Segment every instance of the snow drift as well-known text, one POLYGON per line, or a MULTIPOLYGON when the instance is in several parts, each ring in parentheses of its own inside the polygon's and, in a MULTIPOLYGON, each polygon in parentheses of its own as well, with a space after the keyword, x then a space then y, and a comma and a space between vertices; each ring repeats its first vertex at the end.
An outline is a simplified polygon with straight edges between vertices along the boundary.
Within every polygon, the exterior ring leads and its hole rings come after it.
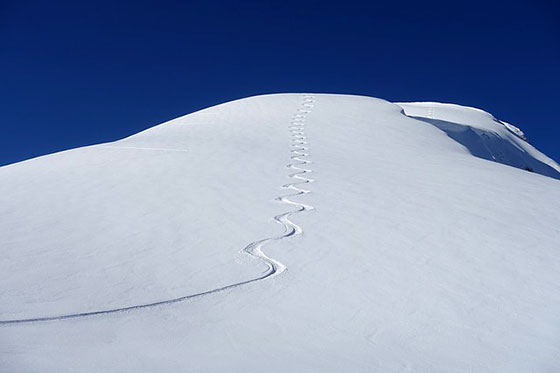
POLYGON ((310 371, 554 371, 560 369, 560 250, 560 167, 525 141, 522 131, 477 109, 438 103, 392 103, 368 97, 314 94, 285 94, 252 97, 212 107, 171 121, 119 141, 57 153, 0 168, 0 270, 2 274, 0 318, 0 370, 7 371, 310 371))
POLYGON ((529 144, 522 130, 506 122, 501 121, 495 118, 490 114, 479 109, 450 104, 421 102, 419 103, 399 103, 406 115, 432 124, 446 133, 453 139, 467 148, 471 154, 484 159, 490 160, 555 178, 560 179, 560 166, 555 162, 537 150, 529 144))

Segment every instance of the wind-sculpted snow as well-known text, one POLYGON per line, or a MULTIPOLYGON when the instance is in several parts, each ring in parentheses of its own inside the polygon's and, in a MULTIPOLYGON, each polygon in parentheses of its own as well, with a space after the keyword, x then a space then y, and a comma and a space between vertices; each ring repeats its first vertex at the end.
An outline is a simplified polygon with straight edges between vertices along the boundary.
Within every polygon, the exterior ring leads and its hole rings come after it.
POLYGON ((467 148, 474 156, 530 171, 554 178, 560 179, 560 167, 556 162, 540 152, 527 142, 523 132, 518 128, 508 123, 500 121, 490 114, 479 109, 450 104, 423 102, 397 104, 403 108, 406 115, 430 124, 445 132, 448 136, 467 148))
MULTIPOLYGON (((312 171, 308 169, 299 167, 312 162, 302 158, 308 156, 304 130, 305 120, 314 104, 313 95, 303 95, 303 102, 290 123, 289 129, 292 139, 290 159, 296 163, 288 163, 287 167, 298 172, 292 173, 288 177, 298 180, 281 186, 296 192, 278 197, 277 201, 290 206, 294 206, 298 209, 274 216, 273 220, 284 227, 284 233, 280 235, 266 238, 252 242, 243 249, 245 253, 266 263, 267 269, 262 275, 258 277, 198 293, 161 301, 118 308, 62 315, 8 320, 0 320, 0 325, 62 320, 95 316, 132 311, 166 305, 213 294, 269 278, 280 274, 286 270, 286 266, 280 262, 266 255, 262 250, 267 243, 280 240, 303 233, 303 229, 289 219, 291 215, 313 210, 312 206, 291 200, 290 198, 309 193, 309 191, 296 186, 312 182, 313 180, 302 176, 312 171)), ((173 151, 184 151, 179 149, 148 148, 105 146, 111 148, 173 151)))

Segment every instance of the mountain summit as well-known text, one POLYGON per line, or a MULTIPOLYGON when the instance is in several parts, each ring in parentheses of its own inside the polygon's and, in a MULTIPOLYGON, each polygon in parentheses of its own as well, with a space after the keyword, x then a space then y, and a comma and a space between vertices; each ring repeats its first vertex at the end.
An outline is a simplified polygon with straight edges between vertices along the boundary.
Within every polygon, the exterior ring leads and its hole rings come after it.
POLYGON ((278 94, 246 98, 205 109, 162 124, 119 141, 60 152, 0 168, 0 245, 1 249, 0 371, 84 372, 111 371, 268 372, 519 371, 560 371, 560 166, 530 145, 521 130, 479 109, 441 103, 394 103, 363 96, 315 94, 278 94))

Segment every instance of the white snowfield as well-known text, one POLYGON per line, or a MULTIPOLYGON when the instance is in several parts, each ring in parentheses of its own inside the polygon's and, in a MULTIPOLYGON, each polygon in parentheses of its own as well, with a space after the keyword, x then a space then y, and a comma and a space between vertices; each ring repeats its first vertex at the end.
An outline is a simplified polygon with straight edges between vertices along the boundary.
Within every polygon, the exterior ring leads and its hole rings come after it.
POLYGON ((57 153, 0 168, 0 372, 555 372, 560 371, 560 166, 526 142, 522 131, 480 110, 442 103, 394 103, 368 97, 318 94, 281 94, 252 97, 216 106, 170 121, 119 141, 57 153))

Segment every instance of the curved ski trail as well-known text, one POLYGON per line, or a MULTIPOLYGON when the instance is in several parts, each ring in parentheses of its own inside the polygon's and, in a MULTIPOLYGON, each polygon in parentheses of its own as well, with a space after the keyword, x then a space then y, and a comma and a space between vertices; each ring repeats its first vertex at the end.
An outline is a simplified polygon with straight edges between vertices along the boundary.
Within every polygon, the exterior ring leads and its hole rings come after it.
POLYGON ((274 199, 286 205, 297 207, 296 209, 274 216, 273 220, 284 227, 284 232, 279 235, 266 238, 252 242, 241 251, 262 261, 267 265, 267 269, 258 277, 198 293, 161 301, 118 308, 54 316, 6 320, 0 320, 0 325, 30 323, 35 322, 63 320, 126 312, 176 303, 187 300, 224 291, 276 276, 287 270, 286 266, 279 261, 265 254, 261 249, 267 244, 274 241, 279 241, 303 233, 303 229, 289 219, 292 215, 314 210, 314 207, 289 199, 297 196, 306 194, 311 192, 298 186, 315 181, 304 176, 313 170, 300 167, 312 162, 303 158, 309 156, 304 128, 307 115, 311 112, 315 101, 312 95, 304 94, 301 106, 294 115, 288 128, 291 135, 291 162, 286 167, 297 172, 290 173, 288 177, 297 180, 283 185, 282 188, 293 190, 295 192, 280 196, 274 199))

